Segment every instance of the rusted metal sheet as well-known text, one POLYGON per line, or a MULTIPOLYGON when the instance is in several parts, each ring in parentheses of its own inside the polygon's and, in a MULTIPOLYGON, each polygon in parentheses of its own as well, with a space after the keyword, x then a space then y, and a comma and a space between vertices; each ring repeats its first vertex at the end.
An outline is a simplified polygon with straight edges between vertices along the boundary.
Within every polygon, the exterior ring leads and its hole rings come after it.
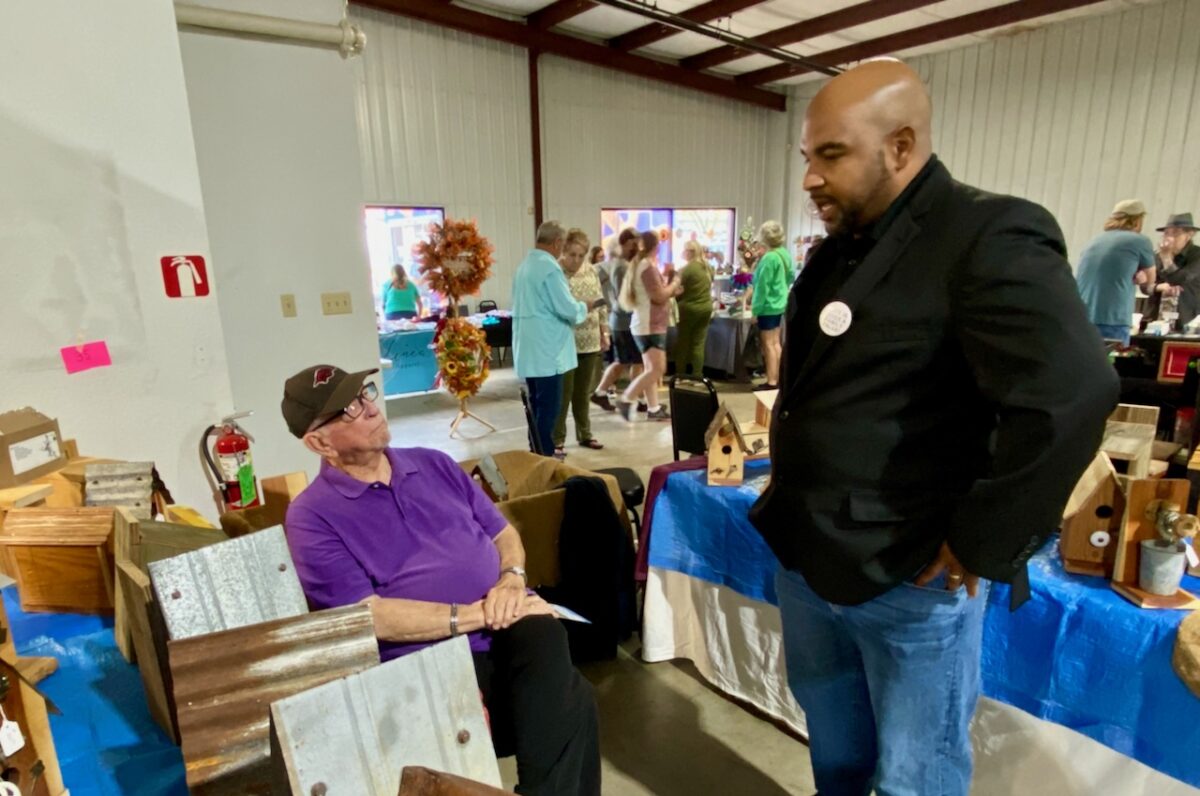
POLYGON ((310 794, 323 790, 367 796, 396 796, 404 766, 424 766, 500 787, 501 780, 476 681, 472 658, 466 637, 459 637, 274 703, 271 708, 273 747, 279 750, 292 794, 310 794))
POLYGON ((126 507, 137 519, 152 520, 153 462, 117 462, 113 463, 89 463, 84 468, 84 484, 85 504, 89 506, 126 507))
POLYGON ((306 613, 308 609, 281 527, 276 527, 215 544, 198 550, 147 564, 172 641, 306 613))
MULTIPOLYGON (((195 794, 266 794, 272 792, 269 721, 271 703, 377 665, 379 660, 370 608, 359 604, 171 642, 168 647, 179 728, 189 789, 195 794)), ((333 792, 353 792, 337 788, 333 792)))

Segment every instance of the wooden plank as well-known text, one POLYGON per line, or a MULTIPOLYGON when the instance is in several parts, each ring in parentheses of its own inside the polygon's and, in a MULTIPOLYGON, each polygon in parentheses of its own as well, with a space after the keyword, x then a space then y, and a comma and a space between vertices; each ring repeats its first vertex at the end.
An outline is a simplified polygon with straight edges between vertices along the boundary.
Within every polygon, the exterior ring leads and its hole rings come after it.
POLYGON ((53 488, 48 484, 30 483, 0 490, 0 508, 5 509, 20 508, 35 505, 42 502, 52 494, 53 488))
POLYGON ((1113 460, 1128 461, 1128 476, 1135 478, 1144 478, 1148 476, 1155 432, 1154 426, 1110 420, 1106 424, 1104 436, 1099 448, 1113 460))
POLYGON ((179 504, 167 505, 164 513, 166 520, 170 522, 191 525, 197 527, 212 528, 216 527, 201 515, 194 508, 179 504))
POLYGON ((1155 500, 1175 504, 1182 509, 1187 506, 1189 482, 1183 479, 1133 479, 1128 485, 1126 508, 1118 542, 1113 572, 1112 588, 1127 599, 1144 608, 1187 610, 1200 607, 1200 602, 1189 592, 1180 588, 1175 595, 1166 596, 1150 594, 1139 588, 1140 542, 1159 538, 1155 517, 1148 515, 1147 509, 1155 500))
POLYGON ((427 766, 500 787, 502 783, 478 691, 469 643, 461 636, 274 703, 271 708, 273 748, 279 749, 292 793, 315 793, 321 784, 361 796, 394 796, 398 791, 401 770, 407 766, 427 766))
POLYGON ((156 647, 150 619, 150 607, 154 597, 150 580, 146 573, 128 560, 117 561, 117 579, 121 586, 121 594, 125 605, 122 613, 125 617, 151 716, 170 738, 177 741, 178 735, 174 718, 174 708, 165 679, 160 656, 156 647))
POLYGON ((506 796, 509 792, 502 789, 446 773, 419 766, 409 766, 402 769, 399 796, 506 796))
POLYGON ((1160 412, 1160 408, 1156 406, 1151 406, 1127 404, 1118 404, 1117 408, 1111 413, 1108 419, 1114 421, 1147 425, 1157 429, 1160 412))
POLYGON ((171 639, 176 640, 303 614, 309 610, 281 527, 276 527, 163 560, 149 563, 148 568, 171 639))
POLYGON ((29 656, 25 657, 16 657, 15 666, 25 680, 35 685, 58 670, 59 663, 57 659, 51 656, 29 656))
MULTIPOLYGON (((270 792, 272 776, 270 762, 270 706, 277 701, 377 665, 379 658, 370 608, 362 603, 350 606, 169 642, 168 649, 188 786, 192 794, 238 794, 270 792)), ((353 792, 332 787, 330 792, 353 792)))
MULTIPOLYGON (((43 768, 45 763, 41 758, 42 752, 29 732, 30 718, 27 712, 25 690, 16 685, 20 683, 14 664, 0 658, 0 674, 4 675, 10 685, 4 692, 3 711, 6 719, 16 723, 26 737, 26 744, 13 754, 4 757, 5 779, 21 782, 20 794, 28 796, 52 796, 45 776, 37 776, 33 773, 40 762, 43 768)), ((41 701, 40 696, 35 696, 29 700, 31 708, 41 701)))
MULTIPOLYGON (((19 684, 20 697, 24 711, 25 719, 22 729, 27 739, 37 751, 44 766, 42 777, 45 781, 48 793, 57 796, 65 793, 60 767, 49 723, 46 701, 33 686, 19 678, 10 678, 19 684)), ((0 644, 0 660, 12 666, 23 675, 45 676, 51 665, 43 658, 17 658, 6 610, 0 599, 0 626, 4 631, 4 639, 0 644)), ((51 658, 53 668, 57 669, 57 661, 51 658)))
POLYGON ((1059 541, 1060 552, 1065 570, 1077 574, 1112 577, 1121 526, 1124 519, 1125 497, 1117 480, 1116 473, 1106 454, 1100 451, 1081 477, 1068 501, 1059 541))

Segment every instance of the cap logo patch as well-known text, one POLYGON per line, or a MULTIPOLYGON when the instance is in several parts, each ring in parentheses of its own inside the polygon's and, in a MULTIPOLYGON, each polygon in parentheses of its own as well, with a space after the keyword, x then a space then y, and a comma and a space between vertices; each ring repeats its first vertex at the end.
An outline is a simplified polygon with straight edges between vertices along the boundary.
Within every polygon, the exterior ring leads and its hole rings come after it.
POLYGON ((313 386, 315 388, 329 383, 336 373, 336 368, 330 367, 320 367, 315 370, 313 386))

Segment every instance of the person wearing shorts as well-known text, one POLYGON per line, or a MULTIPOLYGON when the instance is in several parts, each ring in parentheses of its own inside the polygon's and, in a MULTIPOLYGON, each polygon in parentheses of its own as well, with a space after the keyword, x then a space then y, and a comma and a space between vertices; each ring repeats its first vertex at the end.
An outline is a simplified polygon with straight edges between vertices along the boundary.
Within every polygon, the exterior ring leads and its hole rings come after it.
POLYGON ((670 300, 682 291, 678 275, 666 282, 658 266, 658 250, 660 243, 657 232, 649 231, 641 233, 639 257, 626 276, 619 299, 623 308, 632 312, 631 326, 635 340, 642 355, 643 371, 627 388, 618 403, 618 411, 628 421, 632 420, 636 400, 644 399, 647 404, 647 420, 668 420, 670 415, 658 401, 658 383, 666 369, 666 347, 670 300))
POLYGON ((781 322, 795 274, 792 258, 786 246, 786 238, 782 226, 776 221, 767 221, 760 227, 759 238, 770 250, 760 259, 755 268, 751 296, 751 310, 757 321, 760 343, 766 371, 766 382, 754 389, 759 390, 778 389, 782 346, 781 322))
POLYGON ((606 369, 590 400, 594 404, 608 411, 615 411, 616 407, 609 393, 623 375, 628 374, 630 380, 636 378, 641 367, 642 358, 630 328, 632 313, 621 308, 619 298, 622 284, 630 269, 630 260, 636 256, 638 249, 638 233, 631 227, 621 232, 609 257, 609 278, 603 285, 605 299, 609 302, 610 311, 609 324, 611 333, 613 360, 606 369))

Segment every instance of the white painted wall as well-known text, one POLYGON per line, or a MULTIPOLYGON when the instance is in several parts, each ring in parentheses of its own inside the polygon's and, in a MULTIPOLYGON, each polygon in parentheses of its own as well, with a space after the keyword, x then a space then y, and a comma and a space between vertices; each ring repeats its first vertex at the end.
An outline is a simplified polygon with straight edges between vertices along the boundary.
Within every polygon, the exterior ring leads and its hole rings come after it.
POLYGON ((351 17, 364 28, 369 41, 364 56, 353 64, 356 73, 359 143, 365 198, 371 203, 444 207, 448 218, 473 218, 496 249, 493 274, 478 296, 466 299, 473 306, 484 297, 508 306, 513 272, 534 241, 531 138, 526 50, 388 14, 354 7, 351 17))
MULTIPOLYGON (((318 461, 287 430, 279 410, 285 378, 306 366, 327 362, 352 370, 378 366, 379 356, 362 214, 363 201, 355 113, 353 66, 333 50, 183 31, 179 35, 213 257, 224 288, 219 308, 225 332, 233 401, 237 409, 256 412, 244 425, 254 437, 255 465, 260 476, 303 469, 315 476, 318 461), (350 291, 353 314, 328 316, 321 314, 321 292, 350 291), (279 301, 281 293, 294 293, 299 316, 284 319, 279 301)), ((333 23, 341 19, 342 4, 336 0, 311 0, 299 5, 283 0, 259 0, 253 4, 237 3, 238 10, 333 23)))
POLYGON ((154 460, 177 500, 213 511, 197 455, 197 441, 206 424, 230 410, 231 396, 218 298, 224 287, 218 278, 210 298, 166 299, 158 259, 169 254, 210 255, 172 5, 165 0, 133 0, 104 4, 41 0, 35 3, 5 3, 0 11, 0 282, 0 410, 31 405, 59 419, 64 436, 77 438, 83 454, 154 460), (107 340, 114 366, 67 376, 58 351, 77 337, 107 340))
MULTIPOLYGON (((507 306, 514 269, 533 242, 532 172, 527 53, 522 49, 384 13, 355 8, 351 15, 366 29, 369 45, 358 76, 358 111, 366 198, 383 203, 444 205, 448 215, 475 218, 496 247, 496 266, 481 295, 507 306)), ((545 216, 598 234, 600 208, 607 206, 731 206, 759 221, 783 214, 787 115, 550 56, 540 57, 539 72, 545 216)))
MULTIPOLYGON (((1152 228, 1161 225, 1171 213, 1200 210, 1200 0, 1173 0, 1112 14, 1064 22, 971 47, 908 59, 930 86, 933 98, 935 150, 959 180, 988 189, 1025 197, 1048 207, 1062 226, 1073 261, 1119 199, 1138 198, 1146 203, 1152 228)), ((804 212, 806 197, 800 186, 804 166, 797 149, 793 154, 790 200, 793 234, 801 234, 814 226, 804 212)), ((793 101, 798 107, 792 138, 798 143, 804 106, 820 83, 793 88, 793 101)))

